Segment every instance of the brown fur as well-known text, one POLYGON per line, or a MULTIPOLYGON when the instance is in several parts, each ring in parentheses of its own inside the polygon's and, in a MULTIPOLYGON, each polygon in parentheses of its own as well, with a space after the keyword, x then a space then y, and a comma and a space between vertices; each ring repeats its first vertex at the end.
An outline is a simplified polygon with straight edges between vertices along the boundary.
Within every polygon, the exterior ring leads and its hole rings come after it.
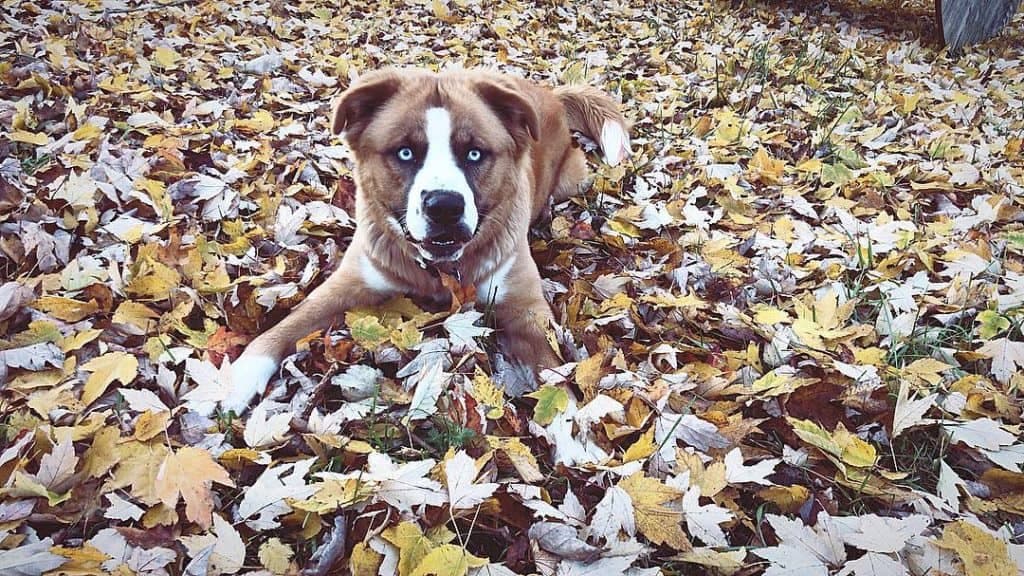
POLYGON ((503 284, 505 298, 493 306, 504 350, 512 358, 533 367, 550 367, 560 362, 544 336, 553 315, 542 294, 540 276, 528 249, 527 228, 546 206, 549 198, 564 199, 577 191, 587 172, 583 152, 572 144, 571 129, 597 140, 605 119, 626 125, 614 102, 597 89, 586 87, 544 88, 523 80, 484 71, 452 71, 435 74, 427 71, 386 69, 364 75, 337 100, 331 118, 332 131, 344 133, 356 160, 356 231, 338 269, 284 320, 252 342, 245 353, 268 356, 280 361, 301 337, 332 325, 346 309, 379 303, 399 292, 428 297, 445 292, 436 274, 421 264, 415 248, 389 220, 389 216, 404 213, 407 189, 413 175, 403 171, 390 152, 400 146, 425 147, 423 127, 425 109, 442 106, 450 111, 454 148, 472 143, 490 150, 488 162, 472 175, 477 193, 476 202, 481 216, 476 232, 454 266, 465 284, 485 283, 507 258, 513 262, 503 284), (363 276, 364 257, 394 289, 377 290, 363 276))

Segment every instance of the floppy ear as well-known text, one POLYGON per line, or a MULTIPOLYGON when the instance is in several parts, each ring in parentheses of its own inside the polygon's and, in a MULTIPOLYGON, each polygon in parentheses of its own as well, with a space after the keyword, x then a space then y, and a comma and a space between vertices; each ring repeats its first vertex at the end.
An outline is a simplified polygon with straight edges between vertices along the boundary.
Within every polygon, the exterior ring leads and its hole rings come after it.
POLYGON ((399 89, 401 82, 400 76, 392 71, 387 70, 368 74, 359 79, 343 93, 338 98, 333 105, 331 125, 332 133, 337 134, 345 133, 346 138, 353 139, 368 125, 376 111, 388 101, 399 89))
POLYGON ((483 81, 478 83, 476 87, 477 91, 487 104, 501 119, 515 140, 518 148, 523 149, 527 143, 528 139, 538 140, 540 132, 539 119, 536 111, 531 103, 518 91, 509 87, 490 81, 483 81))

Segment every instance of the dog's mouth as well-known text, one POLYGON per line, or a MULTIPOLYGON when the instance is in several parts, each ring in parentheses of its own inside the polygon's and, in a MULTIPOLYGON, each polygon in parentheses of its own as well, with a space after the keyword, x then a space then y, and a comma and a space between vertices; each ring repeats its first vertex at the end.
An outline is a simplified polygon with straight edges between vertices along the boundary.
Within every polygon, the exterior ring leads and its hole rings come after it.
POLYGON ((420 255, 424 260, 432 262, 441 262, 457 260, 461 256, 466 244, 471 240, 472 236, 465 227, 460 226, 453 229, 445 229, 437 231, 431 231, 423 240, 417 240, 407 233, 408 241, 415 246, 420 255))

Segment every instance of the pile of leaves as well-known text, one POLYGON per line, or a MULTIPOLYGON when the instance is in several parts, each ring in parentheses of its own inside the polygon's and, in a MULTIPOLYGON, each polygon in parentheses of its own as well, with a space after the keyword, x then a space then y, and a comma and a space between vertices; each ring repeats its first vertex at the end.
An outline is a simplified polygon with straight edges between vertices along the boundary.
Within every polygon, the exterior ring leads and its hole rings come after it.
POLYGON ((1002 36, 955 59, 928 41, 932 2, 621 2, 424 2, 4 0, 0 47, 0 569, 2 574, 472 574, 1024 574, 1024 444, 1020 440, 1024 352, 1024 77, 1021 17, 1002 36), (279 320, 331 271, 352 234, 353 189, 350 152, 327 129, 328 104, 359 72, 386 65, 491 66, 545 83, 589 83, 616 93, 633 125, 635 157, 616 169, 598 165, 592 189, 559 206, 531 238, 562 331, 554 335, 567 362, 526 391, 496 353, 486 310, 474 311, 472 291, 452 284, 453 305, 440 311, 406 299, 346 314, 333 330, 304 338, 261 404, 241 419, 215 409, 230 384, 230 363, 253 336, 279 320))

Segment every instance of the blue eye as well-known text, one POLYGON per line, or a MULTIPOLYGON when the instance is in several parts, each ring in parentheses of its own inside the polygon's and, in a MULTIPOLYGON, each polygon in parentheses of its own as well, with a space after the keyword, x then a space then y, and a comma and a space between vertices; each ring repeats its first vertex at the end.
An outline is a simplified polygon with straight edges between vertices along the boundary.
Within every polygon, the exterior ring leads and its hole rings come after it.
POLYGON ((475 148, 469 150, 466 157, 468 161, 475 163, 475 162, 479 162, 482 158, 483 154, 481 150, 475 148))
POLYGON ((404 162, 407 162, 412 160, 414 156, 412 149, 408 147, 404 147, 398 150, 397 155, 398 159, 404 162))

